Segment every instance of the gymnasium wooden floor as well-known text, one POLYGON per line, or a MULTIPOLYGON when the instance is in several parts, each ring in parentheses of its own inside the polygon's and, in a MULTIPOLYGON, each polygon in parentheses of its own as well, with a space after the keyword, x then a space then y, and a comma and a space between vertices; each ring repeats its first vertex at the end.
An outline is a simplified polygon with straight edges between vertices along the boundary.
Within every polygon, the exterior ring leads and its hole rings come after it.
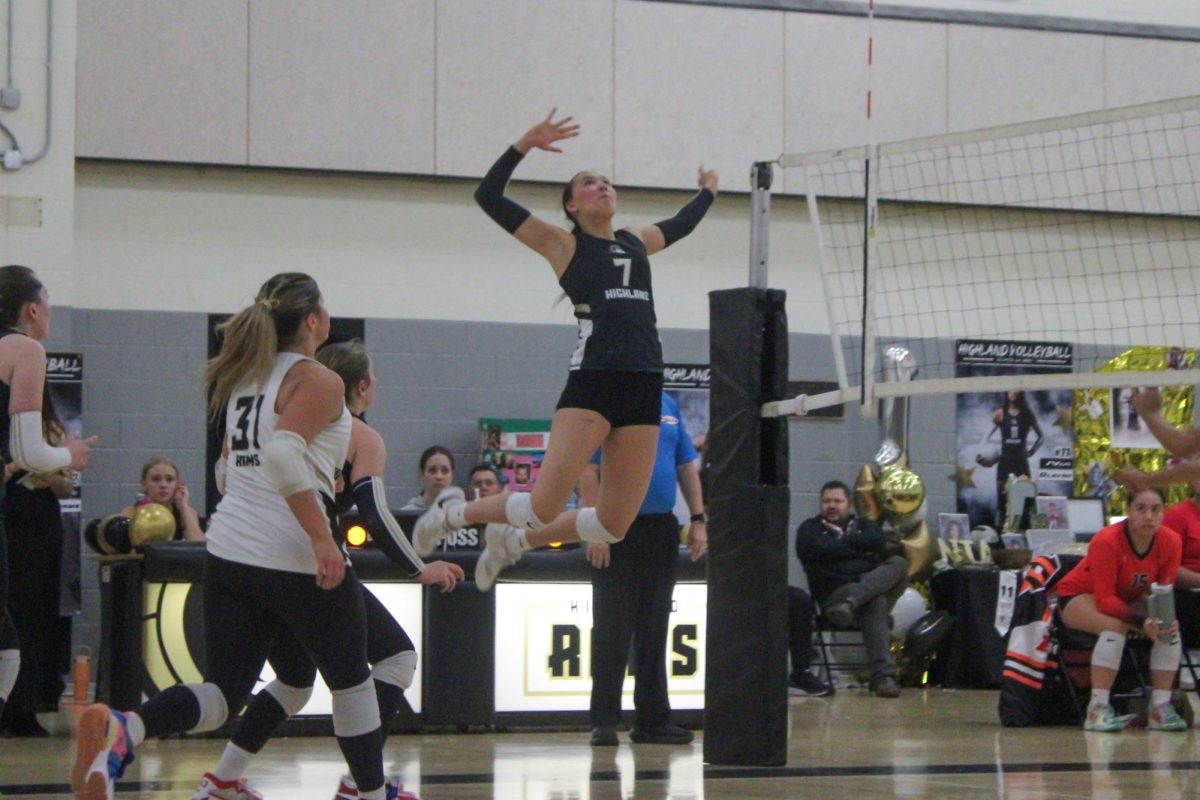
MULTIPOLYGON (((424 800, 494 798, 506 800, 553 800, 773 798, 952 798, 956 800, 1013 799, 1171 800, 1200 797, 1200 744, 1195 733, 1167 734, 1139 730, 1116 734, 1087 734, 1075 728, 1001 729, 995 718, 996 692, 907 689, 899 700, 874 699, 859 690, 841 690, 833 698, 792 698, 788 766, 775 769, 704 766, 700 740, 688 747, 631 745, 623 733, 620 748, 591 748, 585 731, 453 735, 395 736, 388 742, 387 763, 424 800)), ((252 781, 268 800, 331 800, 342 766, 334 740, 323 738, 294 738, 272 742, 252 768, 252 781)), ((190 798, 201 774, 215 762, 223 743, 217 740, 175 740, 144 745, 116 797, 190 798)), ((0 739, 0 794, 9 798, 68 799, 69 739, 0 739)))

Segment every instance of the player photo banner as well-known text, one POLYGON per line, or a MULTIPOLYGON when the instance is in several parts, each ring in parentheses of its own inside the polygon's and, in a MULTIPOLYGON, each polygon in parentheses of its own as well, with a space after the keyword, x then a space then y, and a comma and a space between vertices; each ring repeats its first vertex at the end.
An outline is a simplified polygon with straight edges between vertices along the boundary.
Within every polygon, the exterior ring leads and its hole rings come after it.
MULTIPOLYGON (((49 397, 57 415, 67 433, 82 436, 82 355, 78 353, 47 353, 46 374, 49 397)), ((76 473, 71 497, 60 500, 63 523, 63 550, 60 586, 60 614, 75 615, 81 612, 81 493, 78 473, 76 473)))
MULTIPOLYGON (((957 510, 969 516, 971 526, 983 525, 1000 526, 1006 483, 1010 475, 1028 475, 1036 484, 1039 495, 1070 495, 1074 476, 1074 445, 1072 421, 1073 391, 1065 390, 1011 391, 958 394, 956 400, 956 463, 953 477, 957 493, 957 510)), ((1019 375, 1072 372, 1074 347, 1069 343, 971 339, 956 341, 956 377, 1019 375)))

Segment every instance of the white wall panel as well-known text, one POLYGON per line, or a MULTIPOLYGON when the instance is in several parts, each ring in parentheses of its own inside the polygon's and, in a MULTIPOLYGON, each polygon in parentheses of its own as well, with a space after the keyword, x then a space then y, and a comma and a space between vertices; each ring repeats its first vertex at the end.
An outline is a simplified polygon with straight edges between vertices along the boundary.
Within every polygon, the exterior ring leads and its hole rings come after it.
POLYGON ((1103 36, 953 25, 949 29, 949 129, 958 131, 1045 118, 1103 108, 1103 36))
POLYGON ((781 153, 783 142, 783 13, 618 0, 616 19, 615 139, 617 184, 694 187, 698 164, 719 170, 723 188, 745 190, 749 187, 749 166, 752 161, 781 153))
MULTIPOLYGON (((788 13, 784 77, 786 86, 785 151, 795 153, 858 145, 866 142, 867 30, 866 20, 841 16, 788 13)), ((880 20, 874 24, 874 67, 872 71, 874 138, 878 142, 936 134, 947 131, 947 25, 880 20)), ((803 191, 797 176, 786 174, 786 191, 803 191)))
POLYGON ((505 3, 481 3, 476 0, 439 0, 437 8, 437 174, 481 176, 504 148, 556 106, 583 126, 579 137, 562 143, 563 155, 536 153, 518 171, 519 178, 564 181, 581 168, 589 168, 612 174, 613 63, 613 0, 522 0, 505 3))
POLYGON ((1106 107, 1115 107, 1172 98, 1200 93, 1200 43, 1138 39, 1125 37, 1106 37, 1105 44, 1106 107))
POLYGON ((432 173, 434 168, 434 0, 256 0, 251 4, 250 69, 250 164, 383 172, 432 173))
POLYGON ((246 163, 247 73, 247 0, 83 0, 78 7, 79 31, 77 101, 78 120, 76 153, 88 157, 216 163, 246 163))
MULTIPOLYGON (((333 313, 376 317, 555 323, 572 323, 569 304, 554 304, 560 292, 545 261, 499 229, 472 203, 470 183, 402 178, 294 175, 231 169, 191 169, 132 165, 82 164, 77 181, 76 220, 78 306, 95 308, 229 312, 247 303, 260 283, 276 271, 309 270, 321 283, 333 313)), ((748 202, 745 196, 723 194, 694 234, 653 259, 658 314, 661 326, 705 329, 708 325, 707 291, 747 283, 748 202)), ((806 215, 798 202, 781 197, 775 205, 778 218, 772 229, 772 285, 790 290, 793 330, 820 330, 824 315, 816 296, 806 215)), ((687 197, 686 193, 630 190, 623 195, 621 220, 655 220, 675 210, 687 197)), ((549 218, 557 209, 559 189, 552 185, 524 186, 522 198, 532 210, 549 218)))

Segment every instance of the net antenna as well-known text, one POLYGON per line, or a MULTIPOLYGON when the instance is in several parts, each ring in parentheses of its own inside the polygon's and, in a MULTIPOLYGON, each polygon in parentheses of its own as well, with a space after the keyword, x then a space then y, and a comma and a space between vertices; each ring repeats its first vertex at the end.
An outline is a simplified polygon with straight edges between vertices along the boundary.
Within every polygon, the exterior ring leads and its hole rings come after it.
MULTIPOLYGON (((917 139, 781 156, 775 164, 801 173, 831 327, 830 331, 839 391, 768 404, 764 415, 804 413, 826 405, 858 400, 869 415, 883 397, 1024 389, 1186 385, 1200 384, 1200 371, 1096 372, 1111 357, 1135 345, 1200 348, 1200 95, 1172 100, 917 139), (1075 353, 1074 373, 954 378, 955 340, 985 340, 1001 347, 1023 342, 1071 343, 1075 353), (893 343, 909 349, 922 369, 910 382, 883 382, 877 354, 893 343)), ((769 199, 751 227, 769 225, 769 199)))

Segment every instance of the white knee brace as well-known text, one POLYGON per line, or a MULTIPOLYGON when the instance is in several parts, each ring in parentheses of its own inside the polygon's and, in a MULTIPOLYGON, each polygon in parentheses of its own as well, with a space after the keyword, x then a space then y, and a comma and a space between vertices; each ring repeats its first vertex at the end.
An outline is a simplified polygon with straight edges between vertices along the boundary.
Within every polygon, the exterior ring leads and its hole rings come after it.
POLYGON ((218 728, 226 721, 228 714, 228 706, 224 695, 217 685, 210 683, 201 684, 186 684, 187 688, 195 695, 200 707, 200 719, 196 726, 189 731, 193 733, 209 732, 218 728))
POLYGON ((296 715, 302 710, 309 700, 313 692, 313 687, 294 687, 287 685, 276 679, 267 685, 264 690, 276 700, 289 717, 296 715))
POLYGON ((20 651, 16 649, 0 650, 0 700, 7 699, 15 684, 20 668, 20 651))
POLYGON ((546 523, 539 519, 533 511, 531 494, 527 492, 513 492, 507 498, 505 508, 506 518, 510 525, 523 530, 539 530, 545 527, 546 523))
POLYGON ((1178 670, 1181 659, 1181 644, 1178 637, 1170 644, 1164 644, 1156 638, 1153 643, 1150 656, 1150 670, 1155 671, 1165 671, 1174 672, 1178 670))
POLYGON ((417 652, 409 650, 396 653, 373 664, 372 669, 372 678, 377 681, 397 686, 403 690, 407 689, 412 685, 418 660, 417 652))
POLYGON ((576 521, 576 527, 580 540, 589 543, 604 543, 613 544, 622 541, 610 533, 600 522, 595 508, 587 507, 579 510, 576 521))
POLYGON ((369 678, 361 684, 345 689, 332 691, 332 715, 335 736, 345 738, 362 735, 380 728, 381 723, 373 679, 369 678))
POLYGON ((1100 633, 1094 647, 1091 660, 1091 665, 1114 670, 1119 670, 1123 651, 1125 646, 1125 636, 1119 633, 1108 631, 1100 633))

